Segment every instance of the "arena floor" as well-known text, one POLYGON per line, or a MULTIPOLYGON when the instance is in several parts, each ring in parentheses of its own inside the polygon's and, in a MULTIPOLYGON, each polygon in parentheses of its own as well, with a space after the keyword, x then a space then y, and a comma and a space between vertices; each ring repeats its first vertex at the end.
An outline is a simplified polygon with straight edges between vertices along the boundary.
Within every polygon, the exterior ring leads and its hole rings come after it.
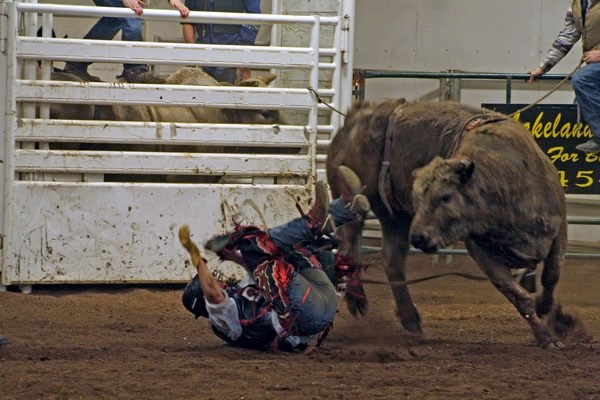
MULTIPOLYGON (((600 399, 600 345, 596 340, 600 335, 600 261, 570 259, 564 269, 558 291, 559 300, 567 311, 577 313, 594 339, 585 343, 570 343, 566 350, 541 350, 535 346, 529 327, 512 306, 487 282, 470 281, 459 277, 449 277, 417 284, 411 290, 422 315, 425 337, 419 338, 403 333, 396 319, 388 286, 370 284, 365 288, 370 299, 369 314, 361 319, 352 319, 342 302, 334 328, 321 348, 312 347, 301 355, 274 354, 233 348, 221 343, 210 331, 205 320, 195 320, 180 304, 180 286, 155 287, 91 286, 34 287, 34 293, 26 295, 13 291, 0 293, 0 333, 10 338, 10 343, 0 348, 0 399, 389 399, 600 399)), ((480 273, 467 256, 456 256, 451 264, 432 264, 431 256, 411 255, 408 278, 449 271, 480 273)), ((384 277, 379 258, 374 256, 366 277, 383 281, 384 277)))

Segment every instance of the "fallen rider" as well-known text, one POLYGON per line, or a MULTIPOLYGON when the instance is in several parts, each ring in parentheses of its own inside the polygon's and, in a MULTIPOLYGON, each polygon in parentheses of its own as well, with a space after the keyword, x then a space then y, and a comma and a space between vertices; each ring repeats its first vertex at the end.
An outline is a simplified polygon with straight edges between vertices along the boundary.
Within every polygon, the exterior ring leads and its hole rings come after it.
POLYGON ((336 241, 331 237, 335 227, 364 218, 370 207, 368 200, 361 193, 362 187, 358 178, 350 169, 342 166, 339 171, 341 178, 341 196, 330 203, 327 189, 321 181, 315 187, 315 201, 308 214, 271 229, 263 230, 253 226, 237 226, 233 232, 213 237, 206 244, 206 248, 217 253, 222 260, 234 261, 245 268, 249 275, 238 283, 223 284, 217 281, 203 259, 197 246, 191 241, 188 226, 183 226, 179 232, 180 241, 190 254, 197 274, 185 288, 182 298, 184 306, 197 317, 207 317, 215 334, 229 344, 240 347, 267 350, 280 350, 288 352, 299 352, 304 350, 315 336, 325 337, 332 325, 337 309, 338 299, 337 292, 341 291, 356 310, 364 312, 367 304, 360 280, 361 269, 352 256, 335 254, 336 241))

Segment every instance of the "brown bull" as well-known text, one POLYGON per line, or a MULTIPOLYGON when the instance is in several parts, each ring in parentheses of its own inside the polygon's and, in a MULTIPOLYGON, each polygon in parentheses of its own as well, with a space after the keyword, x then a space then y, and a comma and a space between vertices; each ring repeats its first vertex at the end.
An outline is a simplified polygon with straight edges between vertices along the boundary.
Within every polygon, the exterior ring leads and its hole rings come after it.
MULTIPOLYGON (((54 104, 50 104, 50 119, 79 120, 92 120, 94 117, 94 106, 87 104, 72 104, 68 105, 64 104, 54 104)), ((54 81, 63 81, 84 83, 85 81, 79 77, 73 74, 55 71, 52 71, 50 79, 54 81)))
MULTIPOLYGON (((346 165, 360 176, 373 211, 380 222, 383 235, 382 251, 385 270, 390 281, 404 281, 406 260, 410 243, 410 227, 417 210, 420 221, 426 221, 429 214, 422 206, 416 207, 412 194, 414 179, 412 171, 427 165, 436 157, 448 158, 459 149, 463 149, 461 143, 470 141, 472 135, 481 130, 509 127, 517 132, 508 135, 515 135, 526 144, 527 157, 511 153, 501 154, 493 151, 494 146, 506 146, 501 142, 493 142, 490 135, 483 138, 482 142, 488 141, 489 148, 478 148, 483 153, 491 153, 490 160, 500 160, 496 172, 501 175, 506 164, 516 164, 521 170, 516 179, 512 171, 497 182, 500 192, 513 194, 512 198, 503 199, 504 203, 517 202, 521 210, 536 210, 535 215, 547 217, 530 228, 530 234, 543 233, 548 236, 540 248, 538 242, 531 242, 531 237, 520 242, 513 254, 524 258, 510 265, 500 266, 498 261, 484 269, 494 283, 504 285, 502 290, 505 295, 519 294, 513 300, 529 298, 526 292, 513 283, 509 268, 528 266, 548 257, 546 272, 543 276, 544 292, 538 301, 538 312, 544 315, 552 306, 552 291, 556 283, 566 240, 564 198, 554 169, 539 150, 525 129, 512 121, 495 122, 473 129, 483 112, 478 108, 451 102, 407 104, 403 101, 388 101, 381 103, 358 103, 350 110, 343 126, 333 139, 328 152, 327 175, 334 197, 338 197, 335 172, 339 165, 346 165), (535 200, 525 196, 515 197, 515 191, 509 187, 513 184, 523 188, 539 177, 544 178, 553 199, 546 199, 538 183, 535 200), (523 163, 529 163, 530 168, 539 167, 534 175, 528 175, 523 163)), ((422 334, 420 317, 406 286, 393 285, 392 289, 396 302, 398 315, 404 328, 413 333, 422 334)), ((553 344, 538 323, 529 299, 529 305, 518 306, 534 321, 536 338, 542 346, 553 344)), ((355 254, 359 251, 361 226, 344 232, 342 247, 349 246, 355 254)), ((490 209, 480 216, 489 215, 508 219, 516 217, 499 205, 496 196, 491 195, 487 202, 490 209)), ((485 253, 490 249, 475 247, 470 240, 469 249, 477 262, 486 263, 490 256, 485 253)), ((498 237, 491 236, 487 246, 512 231, 497 231, 498 237)), ((503 115, 487 112, 494 119, 503 119, 503 115)), ((451 244, 436 237, 438 246, 451 244)), ((445 216, 449 219, 463 217, 458 213, 445 216)), ((452 240, 470 239, 468 234, 452 240)), ((470 210, 474 217, 478 210, 470 210)), ((424 178, 420 178, 420 184, 424 184, 424 178)))
POLYGON ((426 166, 416 170, 413 191, 413 200, 416 210, 410 231, 412 244, 426 252, 432 252, 463 240, 469 252, 497 289, 512 303, 529 324, 540 347, 563 347, 562 343, 553 337, 541 318, 549 313, 554 303, 553 292, 558 281, 567 243, 567 229, 565 195, 556 170, 548 158, 539 148, 528 131, 519 122, 507 118, 483 124, 465 132, 456 152, 448 160, 437 157, 426 166), (543 291, 534 303, 529 293, 517 284, 510 269, 522 267, 535 268, 542 260, 544 264, 542 275, 543 291))
MULTIPOLYGON (((186 107, 182 106, 141 106, 119 105, 96 106, 94 120, 153 122, 193 123, 254 124, 276 125, 285 123, 282 114, 279 110, 263 110, 207 107, 202 105, 186 107)), ((136 145, 125 144, 86 144, 85 149, 101 150, 105 149, 129 151, 196 152, 203 152, 222 153, 226 151, 223 147, 211 146, 136 145)), ((174 85, 215 86, 231 86, 228 84, 222 84, 218 82, 199 68, 183 67, 165 78, 163 84, 174 85)), ((170 176, 163 178, 170 182, 192 182, 201 183, 218 181, 220 176, 170 176)), ((238 82, 237 86, 254 87, 266 87, 277 77, 272 74, 249 79, 238 82)), ((227 147, 227 152, 246 151, 259 152, 264 149, 227 147)), ((134 177, 139 181, 164 179, 160 177, 147 175, 134 177)), ((104 176, 110 180, 132 179, 132 176, 112 175, 104 176)))
MULTIPOLYGON (((138 106, 116 105, 108 108, 104 108, 96 115, 96 119, 101 120, 156 122, 203 123, 229 123, 252 124, 283 124, 282 114, 277 110, 258 110, 208 107, 202 106, 189 107, 173 106, 138 106)), ((183 67, 165 78, 164 83, 171 85, 218 86, 223 85, 199 68, 183 67)), ((270 74, 261 77, 240 81, 238 86, 257 87, 267 87, 277 76, 270 74)))

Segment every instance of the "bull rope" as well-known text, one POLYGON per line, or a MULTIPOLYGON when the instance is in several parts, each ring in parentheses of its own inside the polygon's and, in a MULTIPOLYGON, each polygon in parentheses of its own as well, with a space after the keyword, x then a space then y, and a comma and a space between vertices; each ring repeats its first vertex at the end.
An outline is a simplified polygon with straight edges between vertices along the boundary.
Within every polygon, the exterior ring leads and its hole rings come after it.
POLYGON ((453 144, 448 157, 453 157, 458 149, 459 146, 466 132, 479 127, 486 124, 491 123, 502 121, 508 119, 503 116, 497 116, 487 113, 481 113, 473 116, 467 119, 460 131, 453 144))
POLYGON ((409 103, 402 103, 394 109, 388 118, 388 121, 384 138, 383 151, 382 167, 379 174, 378 181, 378 189, 379 195, 384 205, 390 216, 394 216, 393 210, 388 198, 388 192, 386 192, 386 183, 390 188, 389 194, 392 201, 394 201, 393 193, 391 189, 390 168, 390 157, 392 141, 391 127, 390 120, 392 116, 403 111, 403 108, 409 103))
POLYGON ((470 280, 481 281, 487 281, 489 278, 465 273, 457 272, 447 272, 413 279, 409 280, 384 282, 384 281, 368 279, 361 279, 362 283, 382 285, 401 286, 406 286, 442 277, 451 276, 459 276, 470 280))

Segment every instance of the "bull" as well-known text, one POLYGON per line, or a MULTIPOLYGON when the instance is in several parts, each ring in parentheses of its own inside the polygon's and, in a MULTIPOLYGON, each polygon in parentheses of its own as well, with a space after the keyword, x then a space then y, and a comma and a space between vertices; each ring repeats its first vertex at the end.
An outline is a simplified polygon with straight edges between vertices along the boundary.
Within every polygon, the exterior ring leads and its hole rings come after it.
MULTIPOLYGON (((385 270, 390 282, 404 281, 406 261, 411 239, 415 246, 431 252, 463 239, 469 252, 492 282, 517 308, 530 325, 540 347, 563 347, 562 343, 552 336, 539 317, 549 313, 553 305, 553 292, 558 280, 566 246, 567 230, 564 194, 555 169, 538 147, 524 127, 500 114, 453 102, 435 103, 408 103, 398 100, 379 103, 358 103, 348 112, 344 126, 335 135, 328 152, 327 177, 334 196, 338 196, 336 169, 340 165, 345 165, 356 172, 365 186, 364 191, 380 224, 383 236, 382 249, 385 270), (510 268, 533 267, 544 260, 542 279, 543 291, 534 304, 529 294, 514 281, 510 268)), ((392 285, 399 318, 405 330, 422 335, 421 318, 405 285, 392 285)), ((361 225, 354 225, 342 232, 344 251, 359 253, 361 225)))
POLYGON ((499 291, 510 301, 529 324, 539 347, 563 347, 562 343, 552 335, 541 318, 550 312, 554 303, 553 292, 558 282, 567 244, 567 229, 565 197, 556 169, 537 145, 528 131, 518 122, 507 118, 491 123, 482 125, 466 132, 456 152, 447 159, 436 157, 426 166, 414 171, 415 180, 412 193, 416 212, 410 229, 411 243, 426 252, 432 252, 460 241, 464 242, 469 253, 499 291), (543 261, 544 266, 541 279, 543 290, 534 303, 529 293, 517 284, 510 269, 523 267, 534 268, 543 261))
MULTIPOLYGON (((140 106, 114 105, 116 106, 102 108, 100 113, 96 114, 95 119, 102 120, 157 122, 202 123, 228 123, 251 124, 284 124, 283 118, 279 110, 257 110, 209 107, 199 106, 191 107, 169 106, 140 106)), ((224 85, 205 73, 202 69, 191 67, 183 67, 166 77, 163 83, 171 85, 218 86, 224 85)), ((255 78, 252 78, 238 82, 238 86, 255 87, 267 87, 276 77, 273 73, 255 78)))

